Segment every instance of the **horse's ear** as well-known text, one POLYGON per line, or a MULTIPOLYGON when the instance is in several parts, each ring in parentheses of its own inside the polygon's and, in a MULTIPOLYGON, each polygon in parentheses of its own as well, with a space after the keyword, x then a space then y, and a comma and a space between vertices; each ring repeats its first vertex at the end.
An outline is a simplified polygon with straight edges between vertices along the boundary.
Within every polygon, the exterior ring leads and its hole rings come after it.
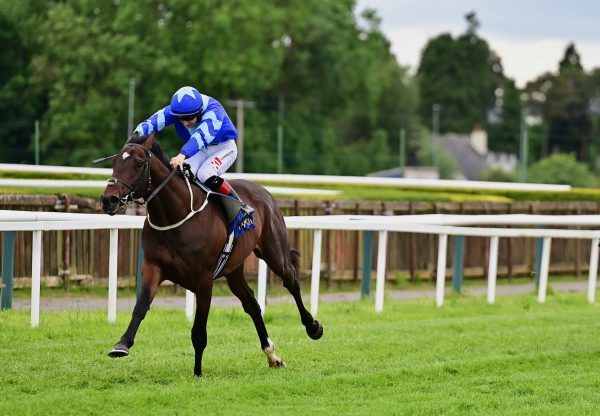
POLYGON ((127 139, 126 144, 134 143, 138 144, 142 142, 143 142, 143 140, 139 134, 138 132, 135 132, 127 139))
POLYGON ((134 143, 135 144, 140 144, 144 145, 147 149, 151 149, 154 142, 155 137, 155 133, 152 133, 148 136, 144 138, 144 137, 140 136, 140 134, 136 132, 135 132, 127 139, 126 144, 134 143))
POLYGON ((154 133, 151 133, 145 140, 143 144, 149 150, 151 150, 154 143, 155 135, 154 133))

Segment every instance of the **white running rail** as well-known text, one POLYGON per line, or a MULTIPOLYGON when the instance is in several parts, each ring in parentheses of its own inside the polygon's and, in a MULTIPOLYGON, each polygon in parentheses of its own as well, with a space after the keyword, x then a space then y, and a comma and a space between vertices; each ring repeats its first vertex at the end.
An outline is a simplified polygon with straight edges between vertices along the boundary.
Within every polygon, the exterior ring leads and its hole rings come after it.
MULTIPOLYGON (((553 238, 587 239, 591 242, 587 298, 590 303, 595 303, 600 236, 600 230, 517 228, 464 227, 456 225, 506 225, 585 226, 589 227, 600 226, 600 215, 487 215, 475 216, 437 214, 433 215, 399 216, 337 216, 285 217, 288 229, 314 229, 310 302, 311 312, 316 315, 318 311, 322 230, 352 230, 375 231, 379 233, 379 245, 377 263, 375 309, 379 312, 383 310, 384 299, 387 240, 388 232, 403 232, 439 235, 435 302, 438 307, 442 306, 444 300, 447 240, 449 235, 490 237, 487 300, 490 304, 495 302, 498 245, 499 238, 516 237, 543 238, 541 268, 537 302, 543 303, 546 299, 551 243, 553 238)), ((110 229, 109 285, 108 294, 108 320, 113 323, 116 319, 117 272, 116 267, 118 229, 142 229, 145 217, 135 216, 109 216, 102 214, 82 214, 6 211, 0 210, 0 231, 32 231, 34 236, 32 250, 32 276, 31 325, 36 328, 39 324, 41 244, 42 232, 53 230, 110 229)), ((266 290, 267 268, 263 261, 259 261, 258 301, 264 314, 266 304, 266 290)), ((186 316, 191 319, 193 312, 193 295, 186 294, 186 316)))

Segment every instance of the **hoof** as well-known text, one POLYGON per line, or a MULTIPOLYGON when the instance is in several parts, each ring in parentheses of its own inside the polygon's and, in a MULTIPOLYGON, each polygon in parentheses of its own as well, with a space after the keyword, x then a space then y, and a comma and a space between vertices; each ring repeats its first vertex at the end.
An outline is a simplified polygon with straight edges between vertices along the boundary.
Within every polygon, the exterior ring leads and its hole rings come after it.
POLYGON ((119 358, 128 356, 129 352, 129 348, 125 345, 121 343, 117 343, 108 354, 110 358, 119 358))
POLYGON ((274 346, 271 340, 268 338, 268 347, 265 347, 263 350, 267 358, 268 362, 270 368, 282 368, 286 367, 285 363, 282 358, 277 355, 274 350, 274 346))
POLYGON ((286 366, 285 362, 280 358, 277 359, 272 361, 270 359, 269 362, 269 367, 272 368, 285 368, 286 366))
POLYGON ((306 327, 306 331, 308 335, 311 339, 316 340, 321 338, 323 334, 323 328, 321 324, 317 321, 315 319, 310 327, 306 327))

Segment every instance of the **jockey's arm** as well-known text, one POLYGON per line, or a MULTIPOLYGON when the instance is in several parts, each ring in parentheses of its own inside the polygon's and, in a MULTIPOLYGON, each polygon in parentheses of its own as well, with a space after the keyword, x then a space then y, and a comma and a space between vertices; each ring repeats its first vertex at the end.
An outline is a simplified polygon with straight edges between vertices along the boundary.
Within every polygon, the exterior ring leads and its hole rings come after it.
POLYGON ((185 156, 186 158, 190 158, 202 149, 207 148, 216 138, 223 124, 223 119, 226 113, 218 114, 214 111, 209 111, 204 114, 195 127, 195 131, 181 149, 180 154, 185 156))
POLYGON ((170 115, 169 106, 167 106, 159 110, 147 119, 139 124, 134 131, 138 133, 141 137, 146 137, 152 133, 156 133, 162 130, 167 126, 174 122, 174 116, 170 115))

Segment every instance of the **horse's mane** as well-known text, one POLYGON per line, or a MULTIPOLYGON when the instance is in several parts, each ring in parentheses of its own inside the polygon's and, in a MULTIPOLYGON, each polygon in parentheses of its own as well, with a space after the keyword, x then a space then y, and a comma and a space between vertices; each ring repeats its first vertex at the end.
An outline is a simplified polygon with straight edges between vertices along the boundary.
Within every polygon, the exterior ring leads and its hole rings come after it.
MULTIPOLYGON (((173 169, 170 164, 169 159, 165 154, 158 141, 155 137, 149 150, 167 167, 171 170, 173 169)), ((139 133, 135 133, 127 139, 127 143, 132 143, 137 144, 144 145, 145 141, 151 136, 143 137, 138 134, 139 133)))

